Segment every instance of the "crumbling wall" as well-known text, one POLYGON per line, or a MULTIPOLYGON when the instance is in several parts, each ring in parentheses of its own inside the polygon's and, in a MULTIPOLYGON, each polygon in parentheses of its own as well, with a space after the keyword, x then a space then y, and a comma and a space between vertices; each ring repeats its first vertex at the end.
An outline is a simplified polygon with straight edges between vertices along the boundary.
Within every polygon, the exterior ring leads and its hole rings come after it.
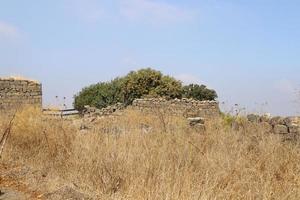
POLYGON ((83 116, 86 117, 104 116, 108 116, 113 114, 118 111, 122 110, 126 107, 121 103, 117 103, 117 104, 100 109, 86 105, 84 108, 85 108, 82 112, 83 116))
POLYGON ((10 78, 0 78, 0 110, 8 110, 17 108, 21 106, 28 105, 33 105, 42 108, 42 88, 41 84, 35 81, 28 80, 24 79, 10 78))
POLYGON ((274 117, 266 116, 261 116, 253 114, 251 114, 247 116, 247 120, 252 123, 257 123, 261 126, 265 128, 268 132, 285 136, 285 138, 292 139, 299 139, 300 137, 300 117, 282 117, 278 116, 274 117))
POLYGON ((199 101, 191 99, 185 99, 187 98, 179 99, 168 100, 161 98, 147 98, 145 99, 137 99, 133 101, 132 107, 136 109, 138 109, 142 111, 151 111, 154 109, 163 109, 168 110, 171 114, 178 115, 186 117, 193 117, 214 118, 220 116, 220 112, 219 105, 217 101, 199 101))

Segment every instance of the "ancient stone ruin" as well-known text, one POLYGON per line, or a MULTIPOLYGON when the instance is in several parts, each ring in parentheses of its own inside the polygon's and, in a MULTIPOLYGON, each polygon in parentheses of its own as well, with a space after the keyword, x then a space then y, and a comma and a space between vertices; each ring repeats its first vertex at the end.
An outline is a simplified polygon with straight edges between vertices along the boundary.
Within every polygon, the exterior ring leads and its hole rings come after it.
POLYGON ((187 117, 185 118, 201 117, 207 119, 215 118, 220 116, 220 112, 219 105, 217 101, 199 101, 191 99, 184 98, 182 99, 178 99, 168 100, 161 98, 148 98, 146 99, 137 99, 133 101, 133 103, 132 107, 136 109, 138 109, 142 111, 152 111, 156 109, 163 109, 168 111, 172 114, 187 117))
MULTIPOLYGON (((169 114, 181 116, 188 118, 196 118, 200 117, 202 118, 209 119, 220 116, 220 111, 219 106, 217 101, 199 101, 191 99, 184 99, 186 98, 181 99, 167 100, 163 98, 146 98, 142 99, 138 99, 134 100, 132 105, 127 108, 143 111, 141 112, 152 112, 158 110, 163 110, 168 112, 169 114)), ((121 111, 127 107, 122 104, 117 102, 117 104, 100 109, 88 106, 85 106, 83 113, 85 117, 106 116, 111 115, 118 111, 121 111)))
POLYGON ((83 110, 82 113, 84 117, 89 117, 104 116, 108 116, 113 114, 118 111, 122 110, 126 107, 121 103, 117 103, 117 104, 100 109, 86 105, 83 110))
POLYGON ((30 105, 37 106, 41 108, 42 108, 42 88, 41 84, 35 81, 25 79, 15 78, 0 78, 0 110, 9 110, 21 107, 21 106, 30 105))
MULTIPOLYGON (((283 117, 277 116, 273 117, 265 115, 262 116, 254 114, 248 114, 246 118, 248 122, 252 124, 256 124, 263 128, 266 133, 270 133, 282 136, 283 140, 290 140, 294 141, 300 139, 300 117, 283 117)), ((241 123, 237 121, 232 122, 232 127, 237 130, 238 130, 243 127, 241 123)))

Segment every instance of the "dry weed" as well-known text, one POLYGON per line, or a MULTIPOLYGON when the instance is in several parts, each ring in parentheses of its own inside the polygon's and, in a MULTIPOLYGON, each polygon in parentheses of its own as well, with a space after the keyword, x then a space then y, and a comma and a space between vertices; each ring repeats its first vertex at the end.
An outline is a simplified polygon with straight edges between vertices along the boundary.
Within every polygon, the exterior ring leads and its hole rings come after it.
MULTIPOLYGON (((83 191, 90 193, 97 193, 99 199, 180 199, 184 200, 189 199, 300 199, 300 151, 297 145, 283 142, 276 136, 265 133, 262 127, 245 123, 242 130, 236 131, 225 127, 220 119, 207 124, 207 130, 205 134, 201 134, 189 127, 184 119, 167 115, 144 114, 134 111, 127 111, 121 117, 106 118, 96 121, 92 129, 84 133, 75 128, 70 121, 46 118, 35 109, 27 109, 18 114, 4 154, 3 162, 13 161, 50 171, 77 185, 83 191)), ((5 119, 0 125, 1 130, 5 129, 5 119)))

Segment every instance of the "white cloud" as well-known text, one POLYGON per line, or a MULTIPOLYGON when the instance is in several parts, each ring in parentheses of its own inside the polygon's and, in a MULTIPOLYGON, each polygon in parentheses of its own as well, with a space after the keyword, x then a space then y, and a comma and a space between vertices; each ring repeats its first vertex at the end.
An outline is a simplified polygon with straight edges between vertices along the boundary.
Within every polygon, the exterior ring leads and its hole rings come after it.
POLYGON ((200 83, 200 79, 197 77, 193 75, 189 74, 178 74, 180 75, 175 75, 175 78, 182 81, 184 85, 185 83, 186 85, 194 83, 198 84, 200 83))
POLYGON ((159 24, 179 22, 182 22, 193 19, 193 13, 190 11, 175 5, 168 3, 155 0, 120 0, 120 12, 121 16, 127 19, 132 21, 145 22, 155 24, 159 24))
POLYGON ((19 30, 14 26, 8 23, 1 21, 0 22, 0 38, 9 39, 14 39, 19 37, 20 35, 19 30))

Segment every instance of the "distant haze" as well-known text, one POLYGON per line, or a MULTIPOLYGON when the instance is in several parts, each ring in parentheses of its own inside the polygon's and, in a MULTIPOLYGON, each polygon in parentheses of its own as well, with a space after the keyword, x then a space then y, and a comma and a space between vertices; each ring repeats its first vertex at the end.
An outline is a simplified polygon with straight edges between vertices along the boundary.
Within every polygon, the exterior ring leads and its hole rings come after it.
POLYGON ((72 107, 73 95, 90 84, 108 80, 140 68, 149 67, 156 69, 180 79, 185 83, 200 83, 216 90, 223 110, 228 111, 234 108, 245 109, 249 112, 268 112, 274 115, 300 115, 300 62, 299 58, 300 46, 300 2, 295 0, 285 1, 258 0, 248 1, 222 0, 218 1, 176 0, 69 0, 22 1, 10 0, 0 2, 0 76, 21 76, 41 81, 43 85, 44 106, 51 105, 57 106, 66 103, 68 107, 72 107))

